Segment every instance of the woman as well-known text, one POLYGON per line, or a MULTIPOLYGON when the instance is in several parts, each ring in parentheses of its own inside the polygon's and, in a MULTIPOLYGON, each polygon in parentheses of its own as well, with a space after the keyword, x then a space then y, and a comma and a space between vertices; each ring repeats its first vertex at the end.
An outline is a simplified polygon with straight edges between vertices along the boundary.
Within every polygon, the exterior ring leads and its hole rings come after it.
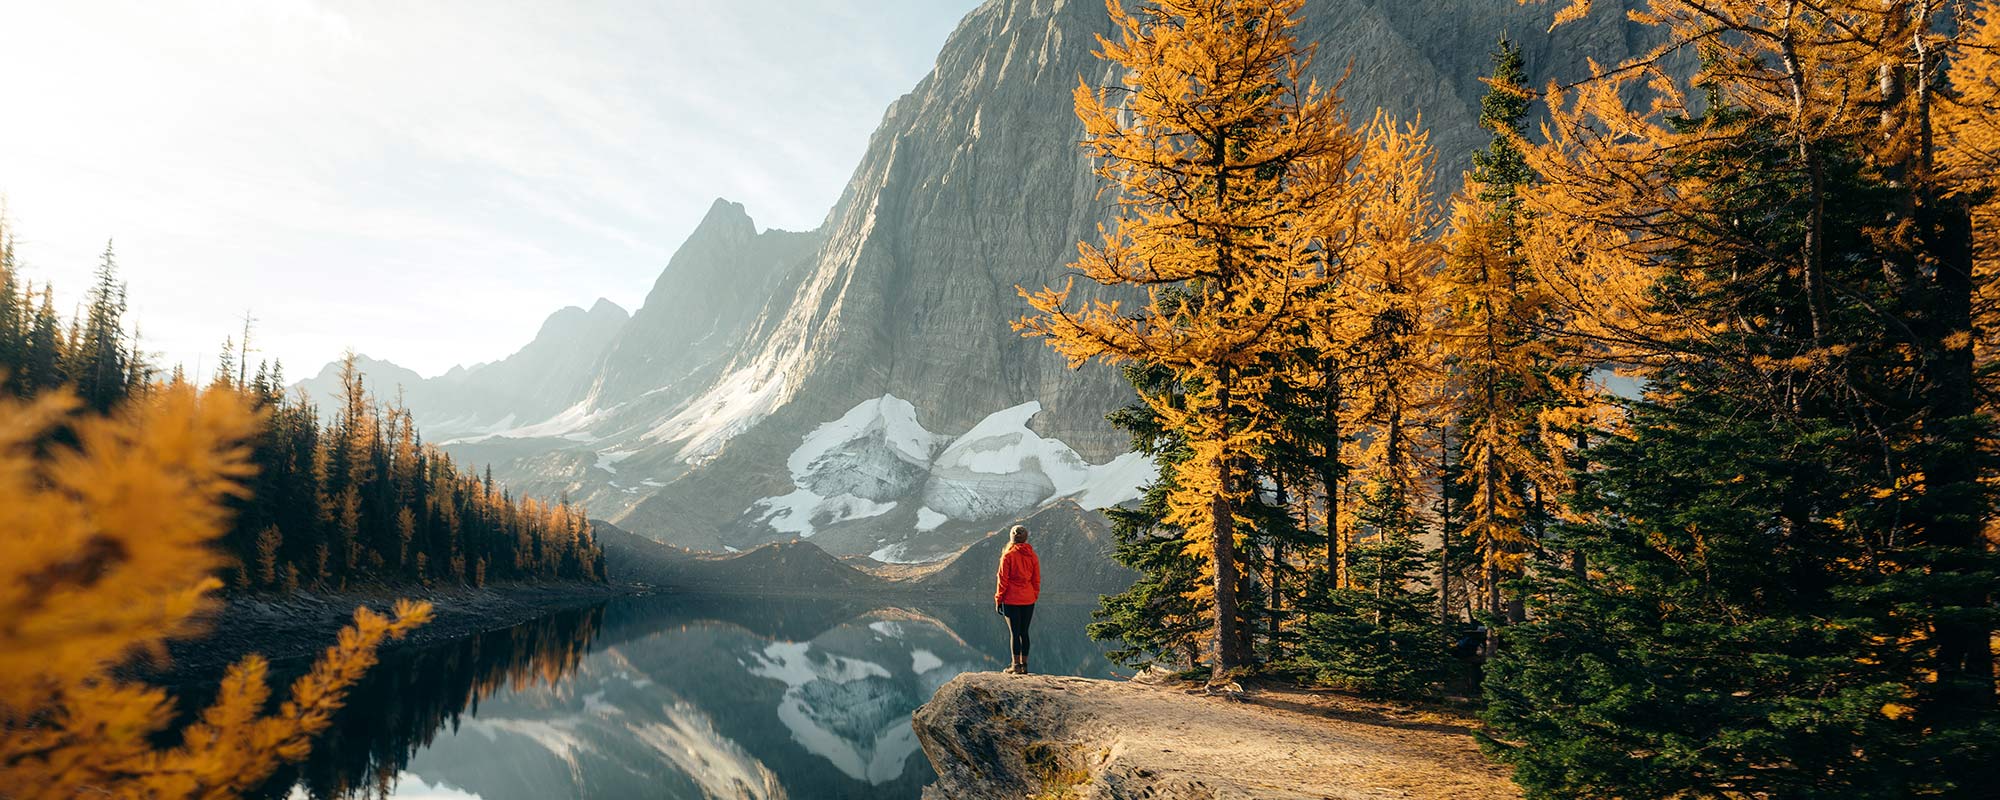
POLYGON ((1007 618, 1011 636, 1012 665, 1005 672, 1012 674, 1026 674, 1029 649, 1029 629, 1040 588, 1040 570, 1037 555, 1027 541, 1028 532, 1025 527, 1017 525, 1010 530, 1010 543, 1003 552, 998 570, 996 593, 996 611, 1007 618))

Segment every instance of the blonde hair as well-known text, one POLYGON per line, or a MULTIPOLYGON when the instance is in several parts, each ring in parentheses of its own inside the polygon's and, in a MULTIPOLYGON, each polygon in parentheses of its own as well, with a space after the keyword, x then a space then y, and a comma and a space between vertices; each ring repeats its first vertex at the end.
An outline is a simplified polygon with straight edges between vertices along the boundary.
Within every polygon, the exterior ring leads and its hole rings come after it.
POLYGON ((1014 543, 1025 543, 1028 536, 1028 531, 1024 526, 1016 525, 1010 529, 1010 540, 1014 543))

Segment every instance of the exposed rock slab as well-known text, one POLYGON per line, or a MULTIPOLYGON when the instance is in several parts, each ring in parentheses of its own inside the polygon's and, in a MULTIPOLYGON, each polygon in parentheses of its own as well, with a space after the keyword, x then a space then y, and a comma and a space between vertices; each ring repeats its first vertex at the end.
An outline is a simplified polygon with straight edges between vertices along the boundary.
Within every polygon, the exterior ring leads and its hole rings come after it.
POLYGON ((1292 690, 1257 690, 1241 701, 1193 694, 1175 688, 1078 678, 967 673, 947 683, 912 717, 919 741, 940 777, 925 793, 926 800, 999 800, 1048 794, 1084 798, 1149 798, 1157 800, 1351 800, 1386 798, 1477 800, 1520 797, 1504 770, 1481 757, 1464 720, 1343 697, 1292 690))

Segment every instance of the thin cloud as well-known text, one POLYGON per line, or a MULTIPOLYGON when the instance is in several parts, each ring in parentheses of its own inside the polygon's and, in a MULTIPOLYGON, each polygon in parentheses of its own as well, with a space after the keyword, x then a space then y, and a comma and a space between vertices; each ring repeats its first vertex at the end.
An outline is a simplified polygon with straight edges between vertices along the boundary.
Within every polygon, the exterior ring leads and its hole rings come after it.
POLYGON ((331 3, 259 0, 182 4, 0 0, 10 45, 0 50, 10 124, 0 127, 0 193, 7 194, 30 279, 56 281, 65 306, 82 293, 106 238, 114 237, 147 342, 170 362, 208 363, 242 309, 256 312, 264 357, 282 357, 297 377, 350 346, 433 375, 454 364, 496 359, 522 344, 560 304, 587 305, 601 294, 635 309, 672 252, 717 195, 741 201, 764 226, 803 230, 818 225, 846 182, 884 108, 928 71, 937 48, 974 0, 878 0, 855 8, 804 0, 756 4, 695 0, 672 3, 331 3))

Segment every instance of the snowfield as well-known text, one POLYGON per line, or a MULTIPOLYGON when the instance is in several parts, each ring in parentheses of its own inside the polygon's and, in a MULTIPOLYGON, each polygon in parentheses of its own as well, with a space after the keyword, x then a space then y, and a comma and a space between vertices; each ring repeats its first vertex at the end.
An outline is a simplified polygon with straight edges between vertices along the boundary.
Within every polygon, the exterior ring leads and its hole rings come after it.
MULTIPOLYGON (((824 526, 888 514, 905 501, 919 503, 913 528, 920 533, 933 531, 951 521, 977 522, 1019 514, 1061 499, 1073 499, 1087 509, 1096 510, 1136 500, 1157 476, 1157 467, 1144 454, 1128 453, 1102 465, 1090 464, 1061 440, 1039 436, 1028 424, 1043 408, 1037 400, 993 412, 960 436, 939 435, 922 427, 912 403, 888 394, 856 405, 841 417, 816 427, 786 459, 795 489, 789 494, 762 498, 751 505, 751 516, 775 531, 809 538, 824 526)), ((881 561, 897 561, 904 548, 892 544, 870 555, 881 561)))

